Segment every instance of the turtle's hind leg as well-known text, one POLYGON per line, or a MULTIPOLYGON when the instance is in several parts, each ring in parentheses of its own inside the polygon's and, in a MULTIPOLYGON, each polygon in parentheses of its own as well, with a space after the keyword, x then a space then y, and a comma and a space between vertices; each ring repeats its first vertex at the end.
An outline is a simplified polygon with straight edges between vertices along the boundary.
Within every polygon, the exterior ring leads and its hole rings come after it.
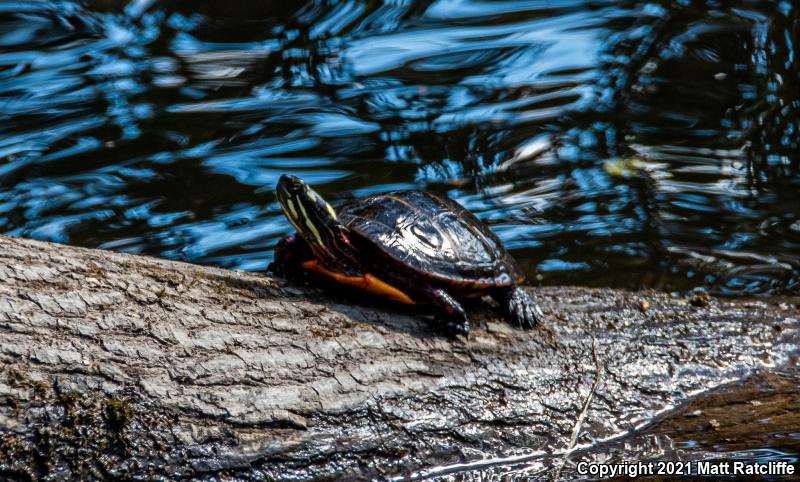
POLYGON ((543 313, 534 300, 525 290, 518 286, 514 286, 495 293, 493 296, 500 305, 509 321, 518 325, 524 328, 533 328, 543 317, 543 313))

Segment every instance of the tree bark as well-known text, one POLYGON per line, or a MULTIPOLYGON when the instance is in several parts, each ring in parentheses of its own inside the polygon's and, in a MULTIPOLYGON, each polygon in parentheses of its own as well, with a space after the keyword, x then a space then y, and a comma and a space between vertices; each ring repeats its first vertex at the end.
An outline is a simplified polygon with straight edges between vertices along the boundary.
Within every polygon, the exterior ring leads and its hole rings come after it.
POLYGON ((156 259, 0 236, 0 473, 12 478, 185 478, 320 479, 424 476, 455 470, 447 465, 512 455, 566 457, 571 451, 631 432, 697 394, 797 360, 800 324, 796 307, 764 301, 752 302, 696 298, 692 303, 660 293, 560 287, 532 289, 547 317, 537 329, 523 331, 498 320, 487 308, 472 309, 473 332, 468 339, 443 337, 431 329, 424 313, 324 293, 311 287, 283 287, 264 275, 234 272, 156 259))

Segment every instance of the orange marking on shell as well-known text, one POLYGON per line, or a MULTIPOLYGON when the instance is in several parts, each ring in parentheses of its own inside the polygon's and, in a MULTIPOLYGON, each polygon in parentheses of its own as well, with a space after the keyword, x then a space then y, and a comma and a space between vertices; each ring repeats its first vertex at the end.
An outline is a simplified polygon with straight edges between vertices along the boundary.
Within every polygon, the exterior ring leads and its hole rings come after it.
POLYGON ((316 260, 310 260, 302 263, 303 268, 309 271, 331 278, 337 282, 363 290, 403 304, 413 305, 417 304, 413 300, 402 291, 370 274, 362 276, 347 276, 329 270, 324 267, 316 260))

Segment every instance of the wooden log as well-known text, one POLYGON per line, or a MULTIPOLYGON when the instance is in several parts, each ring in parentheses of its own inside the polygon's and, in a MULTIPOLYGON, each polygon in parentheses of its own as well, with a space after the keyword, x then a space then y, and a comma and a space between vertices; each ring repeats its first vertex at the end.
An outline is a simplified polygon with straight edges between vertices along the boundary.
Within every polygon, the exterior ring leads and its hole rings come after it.
POLYGON ((545 454, 562 457, 579 448, 629 433, 698 393, 797 361, 800 325, 797 307, 764 301, 698 300, 695 304, 660 293, 560 287, 532 289, 548 318, 540 327, 525 332, 500 321, 487 309, 472 310, 473 332, 468 339, 443 337, 432 330, 423 313, 329 295, 308 287, 282 287, 263 274, 234 272, 156 259, 0 236, 0 473, 9 478, 210 478, 293 479, 382 478, 442 473, 448 465, 500 456, 545 454))

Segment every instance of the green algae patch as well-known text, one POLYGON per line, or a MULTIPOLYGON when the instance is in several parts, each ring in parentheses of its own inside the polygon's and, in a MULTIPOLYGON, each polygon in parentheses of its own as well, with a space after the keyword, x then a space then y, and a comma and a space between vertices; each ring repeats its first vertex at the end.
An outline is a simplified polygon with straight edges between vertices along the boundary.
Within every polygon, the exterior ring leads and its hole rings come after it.
POLYGON ((107 419, 111 426, 117 429, 121 429, 125 427, 133 417, 133 410, 128 402, 115 399, 109 399, 105 401, 105 411, 107 419))
MULTIPOLYGON (((129 479, 136 473, 148 472, 139 465, 151 463, 158 467, 173 466, 168 447, 179 447, 170 430, 175 419, 162 410, 154 409, 131 388, 121 390, 111 397, 98 390, 77 391, 60 389, 57 382, 52 384, 32 380, 17 369, 6 369, 5 378, 15 390, 0 397, 0 409, 6 406, 6 413, 14 416, 7 419, 4 431, 0 432, 0 477, 4 480, 61 480, 64 473, 80 480, 110 480, 129 479)), ((173 476, 180 477, 183 473, 178 469, 173 476)))

